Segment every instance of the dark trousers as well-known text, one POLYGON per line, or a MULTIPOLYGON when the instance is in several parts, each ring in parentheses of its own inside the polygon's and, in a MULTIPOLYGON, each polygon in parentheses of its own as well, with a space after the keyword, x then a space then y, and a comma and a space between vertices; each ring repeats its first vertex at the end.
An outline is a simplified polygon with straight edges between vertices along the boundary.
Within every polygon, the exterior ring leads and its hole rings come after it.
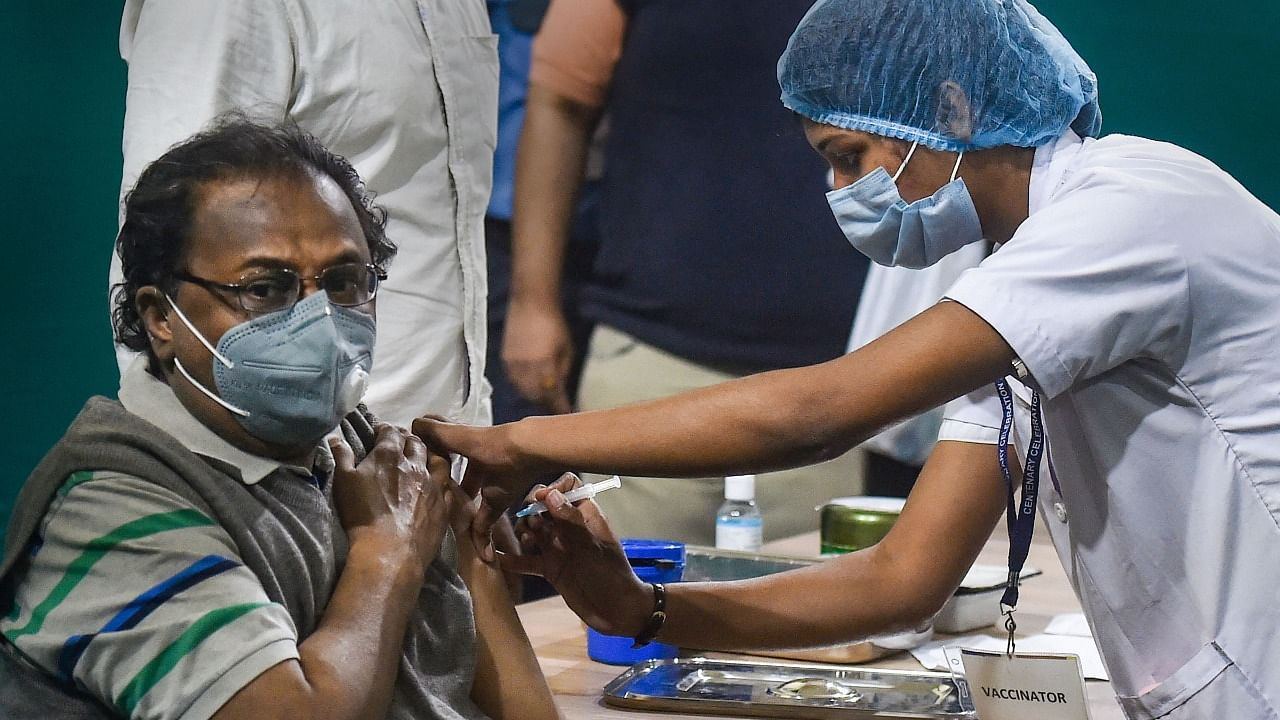
POLYGON ((869 495, 907 498, 920 472, 921 467, 904 463, 889 456, 869 450, 866 455, 865 493, 869 495))

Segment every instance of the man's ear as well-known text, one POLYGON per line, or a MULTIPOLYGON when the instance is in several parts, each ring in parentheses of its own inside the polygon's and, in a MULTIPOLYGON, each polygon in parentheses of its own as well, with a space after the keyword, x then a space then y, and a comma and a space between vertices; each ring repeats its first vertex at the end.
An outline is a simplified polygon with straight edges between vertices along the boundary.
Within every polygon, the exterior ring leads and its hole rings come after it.
POLYGON ((167 365, 174 357, 172 328, 169 322, 172 316, 170 302, 164 293, 156 286, 145 286, 139 289, 135 297, 135 308, 142 321, 143 326, 148 336, 152 351, 160 362, 167 365))

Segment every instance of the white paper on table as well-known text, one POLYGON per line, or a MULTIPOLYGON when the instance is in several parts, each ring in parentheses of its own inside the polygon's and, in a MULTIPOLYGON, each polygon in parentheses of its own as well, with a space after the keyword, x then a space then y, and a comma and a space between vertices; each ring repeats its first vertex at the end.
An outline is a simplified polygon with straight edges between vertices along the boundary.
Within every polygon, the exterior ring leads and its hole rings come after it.
POLYGON ((1092 637, 1091 630, 1083 613, 1068 613, 1054 616, 1050 621, 1044 631, 1045 634, 1056 635, 1063 635, 1083 637, 1092 637))
POLYGON ((910 649, 911 655, 927 669, 932 670, 950 670, 949 664, 945 655, 945 648, 950 647, 965 648, 988 649, 991 643, 1001 643, 993 638, 983 635, 972 635, 938 640, 910 649))
MULTIPOLYGON (((1047 635, 1043 634, 1017 638, 1016 647, 1017 652, 1040 653, 1069 653, 1079 656, 1082 673, 1087 679, 1105 680, 1109 679, 1099 653, 1091 637, 1082 637, 1066 635, 1047 635)), ((935 641, 910 650, 912 656, 926 668, 932 670, 949 670, 943 648, 951 646, 1001 652, 1006 649, 1006 639, 982 635, 974 635, 935 641)))

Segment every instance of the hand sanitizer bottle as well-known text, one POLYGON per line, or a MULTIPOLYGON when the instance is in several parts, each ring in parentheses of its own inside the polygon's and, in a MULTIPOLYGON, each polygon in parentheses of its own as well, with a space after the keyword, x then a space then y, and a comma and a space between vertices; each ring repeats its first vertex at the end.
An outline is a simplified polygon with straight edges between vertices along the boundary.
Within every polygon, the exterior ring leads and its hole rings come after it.
POLYGON ((716 513, 715 544, 717 548, 754 552, 759 550, 763 542, 763 519, 754 499, 755 475, 743 475, 726 477, 724 481, 724 492, 725 500, 716 513))

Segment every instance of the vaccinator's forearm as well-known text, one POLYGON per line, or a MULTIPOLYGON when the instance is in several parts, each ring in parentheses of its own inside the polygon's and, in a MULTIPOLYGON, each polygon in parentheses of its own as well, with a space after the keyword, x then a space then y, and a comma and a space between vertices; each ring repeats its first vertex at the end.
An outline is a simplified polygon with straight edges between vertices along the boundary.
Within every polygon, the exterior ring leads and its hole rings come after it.
MULTIPOLYGON (((529 418, 505 427, 504 453, 514 467, 538 470, 569 469, 643 476, 704 476, 753 472, 810 464, 835 457, 892 423, 937 406, 1007 374, 1014 353, 985 321, 958 303, 944 301, 867 346, 835 360, 813 366, 764 373, 649 402, 614 409, 561 416, 529 418)), ((448 427, 437 430, 446 445, 452 442, 448 427)))

